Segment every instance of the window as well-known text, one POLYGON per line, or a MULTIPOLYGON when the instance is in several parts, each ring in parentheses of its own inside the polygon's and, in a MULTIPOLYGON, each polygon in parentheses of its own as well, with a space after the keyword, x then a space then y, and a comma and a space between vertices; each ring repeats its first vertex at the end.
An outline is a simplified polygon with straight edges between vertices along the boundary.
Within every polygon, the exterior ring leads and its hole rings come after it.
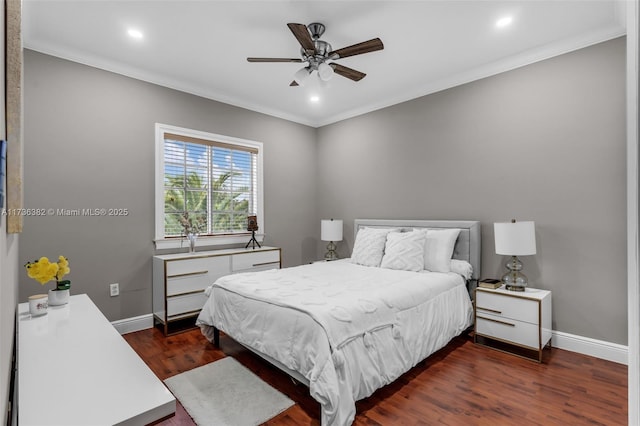
POLYGON ((259 227, 263 228, 262 203, 262 143, 244 140, 160 124, 156 124, 156 248, 180 247, 182 238, 188 230, 199 234, 198 245, 228 244, 247 240, 247 215, 257 215, 259 227))

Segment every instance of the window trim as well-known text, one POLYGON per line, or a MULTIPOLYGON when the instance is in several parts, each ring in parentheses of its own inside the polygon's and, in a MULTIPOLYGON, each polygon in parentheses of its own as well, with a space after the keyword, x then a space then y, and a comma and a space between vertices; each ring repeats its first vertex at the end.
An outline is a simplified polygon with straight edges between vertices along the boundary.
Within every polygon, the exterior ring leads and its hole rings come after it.
MULTIPOLYGON (((164 249, 184 248, 189 247, 185 237, 175 237, 165 238, 164 231, 164 149, 165 133, 181 135, 181 136, 207 140, 238 146, 251 148, 258 151, 257 160, 257 210, 258 222, 261 232, 256 234, 256 238, 261 244, 265 235, 264 222, 264 195, 263 172, 263 143, 261 142, 243 139, 159 123, 155 123, 155 234, 154 242, 157 250, 164 249)), ((228 234, 208 236, 201 236, 197 239, 196 246, 201 247, 247 243, 250 233, 242 234, 228 234)))

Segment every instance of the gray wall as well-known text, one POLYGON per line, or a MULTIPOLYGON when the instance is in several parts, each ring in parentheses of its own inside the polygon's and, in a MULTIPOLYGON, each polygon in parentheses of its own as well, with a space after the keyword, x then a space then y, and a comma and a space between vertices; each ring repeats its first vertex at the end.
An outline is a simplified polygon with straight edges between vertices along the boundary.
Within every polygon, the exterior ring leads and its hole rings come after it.
POLYGON ((553 330, 624 344, 627 340, 626 275, 625 75, 625 38, 621 38, 321 128, 318 133, 318 205, 321 216, 345 219, 345 238, 338 250, 341 256, 348 256, 353 244, 353 218, 376 218, 476 219, 482 221, 483 253, 482 277, 500 277, 505 259, 495 255, 492 223, 514 219, 536 221, 538 255, 522 258, 531 285, 553 291, 553 330))
MULTIPOLYGON (((129 78, 27 50, 25 54, 25 206, 29 208, 129 208, 128 217, 26 217, 20 245, 19 259, 21 265, 42 256, 54 258, 61 254, 70 258, 72 293, 87 293, 111 321, 151 313, 151 258, 154 253, 154 122, 264 142, 265 223, 260 225, 266 232, 265 244, 282 247, 284 266, 295 265, 315 259, 319 224, 316 205, 316 131, 312 128, 129 78), (120 296, 111 298, 108 292, 108 283, 120 283, 120 296)), ((20 277, 20 301, 41 290, 40 285, 22 273, 20 277)))

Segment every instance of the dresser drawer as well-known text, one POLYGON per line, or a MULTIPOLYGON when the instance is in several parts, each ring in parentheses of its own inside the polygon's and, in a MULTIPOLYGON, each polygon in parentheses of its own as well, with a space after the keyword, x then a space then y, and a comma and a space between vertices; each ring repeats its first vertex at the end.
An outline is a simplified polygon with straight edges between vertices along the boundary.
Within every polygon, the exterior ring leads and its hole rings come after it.
POLYGON ((166 263, 166 272, 167 278, 170 278, 187 274, 194 274, 203 272, 209 272, 214 269, 226 272, 230 270, 229 257, 227 256, 214 256, 210 257, 200 257, 189 259, 183 259, 168 261, 166 263))
POLYGON ((230 261, 228 256, 213 257, 208 257, 189 259, 185 259, 167 262, 166 292, 167 296, 177 295, 205 289, 219 278, 230 273, 230 261))
POLYGON ((186 313, 195 312, 201 310, 207 300, 207 296, 203 291, 198 293, 169 297, 167 299, 167 316, 169 317, 186 313))
POLYGON ((259 270, 279 268, 280 264, 280 250, 271 250, 269 251, 259 251, 248 253, 236 254, 231 256, 232 272, 237 272, 247 270, 259 270))
POLYGON ((171 278, 167 278, 167 296, 173 296, 196 291, 203 291, 214 282, 208 278, 209 273, 195 273, 191 275, 171 278))
POLYGON ((535 350, 539 350, 541 346, 539 334, 540 330, 537 325, 489 314, 478 312, 476 318, 476 333, 482 335, 529 348, 535 350))
POLYGON ((533 324, 537 327, 540 321, 539 301, 528 299, 518 296, 513 296, 490 292, 480 291, 476 291, 476 310, 478 315, 490 314, 499 317, 521 321, 533 324))

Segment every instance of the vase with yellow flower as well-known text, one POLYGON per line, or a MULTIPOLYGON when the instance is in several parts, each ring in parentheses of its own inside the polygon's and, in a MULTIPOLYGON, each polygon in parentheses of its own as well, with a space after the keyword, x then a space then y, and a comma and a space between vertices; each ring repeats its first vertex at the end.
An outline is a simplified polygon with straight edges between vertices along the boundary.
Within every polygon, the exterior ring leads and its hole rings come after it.
POLYGON ((55 279, 56 285, 54 289, 49 289, 48 296, 48 306, 64 305, 68 302, 70 291, 70 280, 61 279, 70 272, 69 263, 67 258, 59 255, 58 262, 52 263, 46 256, 32 262, 27 262, 25 266, 28 276, 34 279, 43 285, 55 279))

